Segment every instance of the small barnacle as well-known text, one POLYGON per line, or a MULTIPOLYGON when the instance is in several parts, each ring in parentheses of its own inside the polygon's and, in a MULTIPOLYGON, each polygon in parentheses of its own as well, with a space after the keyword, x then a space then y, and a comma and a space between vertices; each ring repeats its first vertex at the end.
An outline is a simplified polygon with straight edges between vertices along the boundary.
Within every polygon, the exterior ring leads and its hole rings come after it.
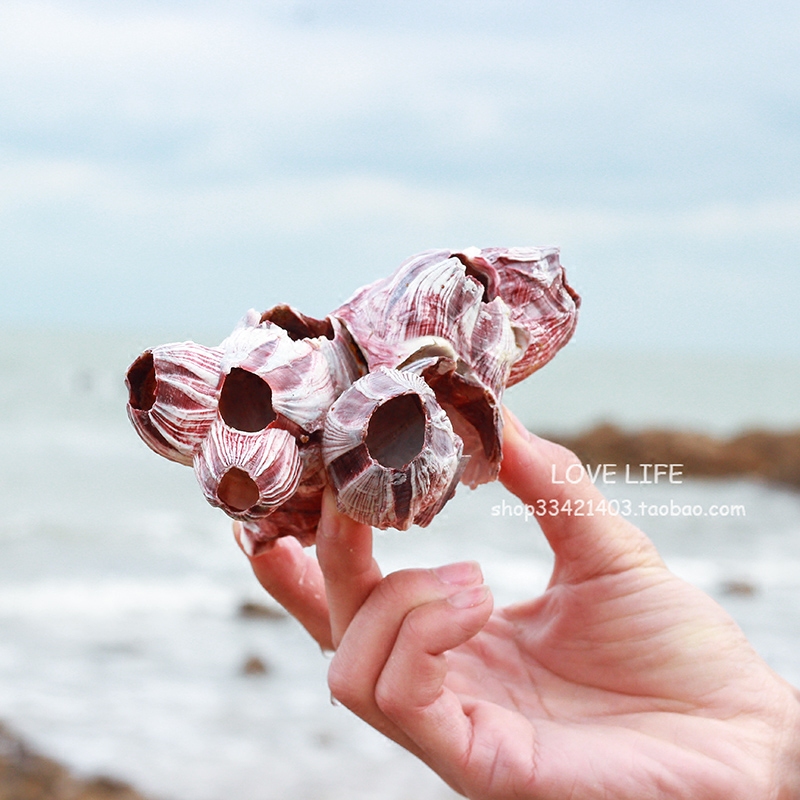
POLYGON ((251 519, 267 515, 292 497, 298 487, 302 471, 302 461, 294 437, 286 430, 273 427, 257 432, 243 432, 230 427, 221 420, 216 420, 195 456, 194 467, 198 480, 208 501, 236 519, 251 519))
POLYGON ((215 417, 221 382, 220 365, 222 354, 218 348, 209 348, 190 342, 163 345, 147 350, 133 362, 125 374, 128 393, 127 413, 134 427, 148 446, 161 456, 191 466, 194 452, 206 436, 215 417))

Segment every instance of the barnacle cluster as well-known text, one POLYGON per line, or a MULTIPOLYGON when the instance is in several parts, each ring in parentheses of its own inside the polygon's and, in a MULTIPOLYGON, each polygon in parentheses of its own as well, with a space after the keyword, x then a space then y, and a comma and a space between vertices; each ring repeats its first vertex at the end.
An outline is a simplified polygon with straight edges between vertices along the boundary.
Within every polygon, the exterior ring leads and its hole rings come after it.
POLYGON ((188 342, 163 345, 145 351, 127 370, 128 416, 143 440, 158 454, 193 468, 207 501, 243 523, 245 544, 253 553, 281 535, 294 535, 305 544, 313 543, 325 485, 333 487, 339 509, 356 520, 382 528, 427 525, 454 493, 459 480, 473 487, 496 479, 502 459, 502 392, 548 362, 573 334, 580 297, 567 285, 556 249, 530 247, 427 251, 409 258, 389 277, 362 288, 324 320, 312 319, 283 304, 260 314, 251 310, 218 348, 188 342))

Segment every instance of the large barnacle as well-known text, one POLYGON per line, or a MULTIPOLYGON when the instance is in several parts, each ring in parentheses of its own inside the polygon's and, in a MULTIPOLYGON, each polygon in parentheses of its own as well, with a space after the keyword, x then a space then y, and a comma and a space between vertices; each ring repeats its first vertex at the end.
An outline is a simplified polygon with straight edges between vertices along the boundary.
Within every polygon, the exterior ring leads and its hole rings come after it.
POLYGON ((579 297, 567 284, 555 248, 470 248, 463 251, 428 251, 406 260, 392 276, 364 287, 325 320, 312 319, 283 304, 260 314, 251 310, 219 348, 209 348, 191 343, 164 345, 145 352, 128 368, 128 415, 142 438, 158 454, 193 467, 207 500, 244 524, 245 544, 254 551, 280 536, 293 535, 306 545, 313 541, 324 487, 331 484, 340 510, 358 520, 381 528, 428 524, 454 492, 459 479, 473 487, 496 478, 502 456, 502 392, 547 363, 569 339, 576 325, 579 297))

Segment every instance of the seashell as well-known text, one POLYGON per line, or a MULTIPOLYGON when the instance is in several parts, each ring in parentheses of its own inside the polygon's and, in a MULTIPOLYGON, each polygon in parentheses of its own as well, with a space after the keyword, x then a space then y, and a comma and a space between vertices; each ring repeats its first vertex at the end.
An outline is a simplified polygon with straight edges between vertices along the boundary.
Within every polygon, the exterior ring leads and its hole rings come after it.
POLYGON ((220 419, 215 421, 195 456, 194 463, 195 472, 208 502, 223 509, 228 515, 236 519, 251 519, 265 516, 287 501, 296 492, 301 478, 302 462, 296 441, 289 431, 277 427, 254 433, 243 432, 231 428, 220 419))
POLYGON ((570 338, 576 318, 575 294, 565 285, 557 251, 531 248, 479 250, 475 247, 458 254, 445 250, 428 251, 408 259, 392 276, 364 287, 333 314, 344 320, 358 346, 366 355, 369 369, 384 365, 419 373, 433 389, 441 406, 445 408, 470 460, 461 480, 473 487, 497 478, 502 456, 502 416, 500 410, 504 388, 545 363, 570 338))
POLYGON ((216 415, 221 379, 220 371, 221 351, 190 342, 183 343, 163 345, 146 351, 133 362, 126 374, 126 384, 129 396, 127 411, 129 418, 142 439, 157 453, 171 460, 191 466, 194 452, 207 434, 216 415))
POLYGON ((466 280, 465 266, 447 251, 429 251, 415 256, 404 262, 392 276, 377 281, 359 290, 333 314, 344 322, 353 338, 365 357, 370 370, 383 366, 395 368, 416 358, 436 354, 455 356, 464 354, 468 350, 476 320, 481 310, 484 289, 475 281, 466 280))
POLYGON ((522 355, 513 365, 506 385, 511 387, 543 366, 569 341, 577 323, 577 311, 580 305, 580 297, 566 282, 564 271, 560 264, 558 248, 517 247, 513 248, 469 248, 455 255, 465 263, 468 273, 484 285, 488 297, 500 296, 509 308, 512 321, 518 330, 522 329, 527 335, 527 344, 522 355))
MULTIPOLYGON (((251 311, 220 346, 223 354, 219 367, 225 375, 220 396, 220 414, 231 427, 247 431, 259 430, 270 424, 290 429, 300 438, 322 430, 328 407, 360 372, 354 358, 344 359, 342 341, 323 337, 293 339, 286 329, 251 311), (330 370, 331 361, 337 363, 337 371, 330 370)), ((330 324, 331 335, 335 336, 334 325, 330 324)))
POLYGON ((340 509, 356 520, 382 528, 394 527, 405 531, 412 523, 426 525, 453 494, 464 465, 461 442, 429 386, 414 373, 379 367, 354 383, 331 407, 323 434, 322 454, 340 509))
POLYGON ((337 396, 367 371, 361 351, 357 348, 348 331, 340 320, 332 316, 320 321, 306 316, 287 305, 278 305, 264 312, 260 318, 260 322, 270 322, 286 330, 290 338, 294 340, 304 339, 314 347, 319 348, 328 363, 331 383, 337 396))
POLYGON ((328 482, 321 454, 321 444, 319 440, 312 440, 306 444, 299 445, 299 451, 302 463, 302 472, 300 482, 294 495, 267 516, 246 518, 243 522, 240 538, 241 544, 249 555, 254 556, 271 546, 275 539, 285 535, 292 535, 304 545, 313 544, 321 512, 322 494, 328 482))
POLYGON ((305 316, 284 305, 259 315, 251 310, 222 345, 221 369, 225 373, 219 399, 219 413, 222 423, 211 447, 204 446, 195 461, 195 472, 209 502, 222 508, 232 517, 246 521, 243 531, 254 552, 265 542, 291 531, 297 538, 310 543, 317 525, 325 481, 319 442, 326 412, 335 399, 363 370, 356 349, 339 320, 318 321, 305 316), (285 440, 286 456, 282 461, 273 450, 276 430, 284 430, 291 438, 285 440), (226 502, 226 493, 235 491, 241 506, 246 498, 252 501, 245 509, 226 502), (268 453, 273 460, 268 467, 258 460, 268 453))
POLYGON ((128 413, 141 438, 159 454, 193 467, 207 500, 243 522, 241 540, 253 555, 281 536, 292 534, 304 544, 313 543, 324 487, 331 483, 340 509, 354 518, 381 528, 428 524, 452 495, 459 479, 472 487, 497 478, 502 454, 502 397, 505 389, 543 366, 569 340, 576 323, 579 297, 567 284, 555 248, 469 248, 463 251, 433 250, 411 257, 392 275, 362 288, 323 321, 308 317, 287 305, 277 305, 261 314, 250 310, 220 347, 208 348, 189 342, 148 349, 128 370, 128 413))

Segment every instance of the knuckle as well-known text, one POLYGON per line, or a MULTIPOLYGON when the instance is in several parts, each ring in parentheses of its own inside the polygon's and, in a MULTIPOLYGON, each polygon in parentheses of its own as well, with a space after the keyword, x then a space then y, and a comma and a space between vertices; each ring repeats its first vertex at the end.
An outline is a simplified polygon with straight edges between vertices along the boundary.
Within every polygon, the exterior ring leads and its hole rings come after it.
POLYGON ((417 592, 426 578, 426 571, 417 569, 408 569, 395 572, 388 575, 378 584, 377 591, 386 605, 390 607, 395 607, 407 605, 411 596, 417 592))
POLYGON ((378 682, 375 692, 375 701, 378 708, 388 719, 397 719, 405 705, 404 700, 389 681, 383 679, 378 682))
POLYGON ((331 664, 328 674, 328 685, 332 698, 346 707, 351 710, 357 709, 360 704, 360 696, 356 687, 357 685, 350 670, 343 665, 341 660, 335 657, 331 664))
POLYGON ((414 609, 407 614, 404 620, 400 634, 404 641, 410 643, 415 643, 417 647, 424 645, 427 641, 429 632, 428 617, 428 611, 427 606, 421 606, 414 609))
POLYGON ((376 588, 381 605, 390 608, 406 608, 410 609, 422 602, 441 596, 443 587, 430 570, 422 569, 403 569, 389 574, 380 582, 376 588))

